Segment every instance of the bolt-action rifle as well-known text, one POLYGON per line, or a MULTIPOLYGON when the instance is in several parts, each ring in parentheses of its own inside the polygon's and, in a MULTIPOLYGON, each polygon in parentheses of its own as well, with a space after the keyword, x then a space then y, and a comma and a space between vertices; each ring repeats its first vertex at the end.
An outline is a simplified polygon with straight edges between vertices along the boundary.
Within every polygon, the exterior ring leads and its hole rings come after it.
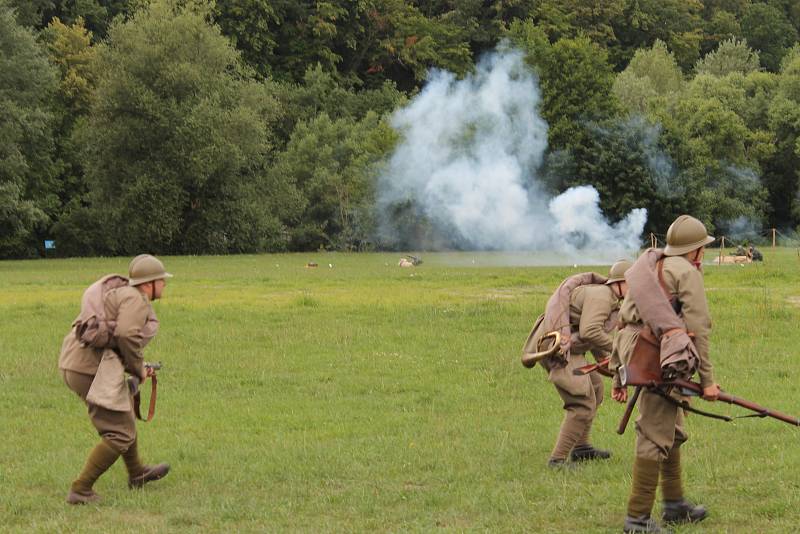
MULTIPOLYGON (((633 409, 643 388, 660 395, 669 401, 693 413, 726 421, 746 417, 771 417, 795 426, 800 426, 800 419, 760 405, 722 391, 716 400, 741 407, 756 413, 750 415, 733 417, 701 411, 691 406, 684 400, 678 400, 669 394, 675 387, 684 396, 703 396, 703 387, 699 383, 675 377, 665 376, 660 364, 659 352, 647 344, 637 342, 630 360, 628 364, 619 368, 618 372, 623 386, 635 386, 635 391, 629 399, 624 413, 617 430, 618 434, 623 434, 631 417, 633 409)), ((574 371, 575 374, 586 374, 582 371, 593 366, 585 366, 574 371)))

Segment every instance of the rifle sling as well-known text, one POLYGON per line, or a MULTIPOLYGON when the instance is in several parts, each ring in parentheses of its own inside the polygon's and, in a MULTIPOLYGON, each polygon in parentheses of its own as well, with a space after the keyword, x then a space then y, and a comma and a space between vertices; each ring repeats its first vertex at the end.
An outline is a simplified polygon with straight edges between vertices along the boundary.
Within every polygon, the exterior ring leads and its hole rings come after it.
POLYGON ((140 408, 141 400, 140 390, 137 391, 133 398, 134 410, 135 416, 139 419, 145 422, 151 421, 154 417, 157 397, 157 378, 154 373, 151 377, 151 393, 147 417, 146 419, 141 416, 140 408))

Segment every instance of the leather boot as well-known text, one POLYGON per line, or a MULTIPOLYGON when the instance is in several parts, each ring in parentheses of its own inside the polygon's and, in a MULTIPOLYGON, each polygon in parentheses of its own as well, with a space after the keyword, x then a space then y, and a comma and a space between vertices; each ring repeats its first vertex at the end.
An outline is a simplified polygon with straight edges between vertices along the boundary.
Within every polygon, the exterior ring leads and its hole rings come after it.
POLYGON ((671 534, 671 530, 665 528, 661 528, 658 524, 648 516, 643 516, 634 518, 629 516, 625 517, 623 532, 628 533, 652 533, 671 534))
POLYGON ((602 459, 607 459, 611 457, 611 452, 604 450, 595 448, 589 444, 576 446, 571 452, 570 457, 572 461, 580 461, 602 459))
POLYGON ((83 469, 76 480, 72 483, 67 497, 66 502, 70 504, 85 504, 99 501, 100 497, 92 488, 97 479, 107 470, 112 466, 119 456, 119 454, 107 441, 103 440, 95 446, 91 452, 83 469))
POLYGON ((707 512, 704 506, 700 505, 696 505, 684 499, 677 501, 664 501, 662 509, 662 518, 665 523, 679 524, 682 523, 696 523, 701 521, 707 517, 707 512))
POLYGON ((139 488, 152 481, 158 480, 166 476, 170 469, 169 464, 163 463, 155 465, 144 465, 144 470, 141 475, 129 478, 129 483, 128 481, 129 488, 139 488))

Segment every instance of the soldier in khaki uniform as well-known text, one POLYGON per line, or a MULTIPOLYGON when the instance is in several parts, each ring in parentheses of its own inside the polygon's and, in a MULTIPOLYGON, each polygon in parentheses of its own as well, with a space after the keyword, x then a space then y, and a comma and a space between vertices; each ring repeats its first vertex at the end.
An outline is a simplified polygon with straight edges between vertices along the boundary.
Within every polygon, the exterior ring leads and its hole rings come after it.
MULTIPOLYGON (((683 412, 679 407, 645 388, 641 393, 639 404, 640 414, 636 422, 636 456, 634 466, 632 488, 623 532, 662 532, 661 528, 650 516, 660 477, 663 499, 663 520, 668 523, 699 522, 708 515, 704 507, 694 505, 684 499, 681 477, 680 448, 688 437, 684 429, 683 412)), ((719 396, 719 388, 714 379, 712 366, 709 356, 709 338, 711 330, 711 320, 705 295, 701 267, 705 246, 714 241, 713 237, 708 236, 704 224, 693 217, 682 215, 675 220, 667 232, 667 245, 664 252, 662 276, 664 286, 676 299, 687 331, 694 334, 694 341, 700 360, 698 372, 704 390, 703 399, 713 401, 719 396)), ((615 339, 612 366, 628 363, 643 324, 630 292, 622 304, 619 316, 623 327, 615 339)), ((627 390, 621 386, 617 375, 613 386, 612 398, 621 402, 627 401, 627 390)), ((672 393, 679 399, 678 392, 672 393)))
POLYGON ((550 468, 563 466, 568 457, 573 461, 608 459, 611 452, 594 448, 590 443, 590 434, 593 421, 604 394, 602 378, 595 373, 579 376, 573 375, 573 370, 587 364, 584 354, 589 350, 598 358, 611 353, 613 341, 608 332, 616 325, 613 317, 627 291, 624 273, 632 264, 627 261, 619 261, 612 266, 606 283, 579 286, 570 293, 569 302, 570 327, 573 333, 569 359, 565 366, 554 358, 545 358, 541 363, 563 401, 565 414, 556 443, 548 461, 550 468))
POLYGON ((129 373, 137 385, 146 378, 149 371, 145 368, 142 352, 143 347, 156 333, 158 324, 150 302, 160 298, 165 286, 165 279, 170 277, 159 260, 149 255, 139 255, 129 265, 129 285, 113 288, 102 295, 102 303, 107 319, 116 321, 108 348, 95 348, 81 343, 74 327, 64 339, 59 360, 59 368, 66 385, 87 404, 89 418, 102 439, 92 450, 85 466, 71 486, 67 499, 69 504, 83 504, 97 501, 100 497, 92 489, 94 482, 122 455, 128 472, 130 487, 140 487, 167 474, 169 468, 168 464, 143 465, 139 457, 135 421, 129 389, 124 373, 129 373))

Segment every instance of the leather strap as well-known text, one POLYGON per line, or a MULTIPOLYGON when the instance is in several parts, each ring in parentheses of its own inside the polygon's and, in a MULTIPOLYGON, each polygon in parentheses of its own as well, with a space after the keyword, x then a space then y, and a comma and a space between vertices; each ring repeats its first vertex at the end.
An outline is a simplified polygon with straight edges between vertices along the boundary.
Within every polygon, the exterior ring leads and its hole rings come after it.
POLYGON ((151 381, 151 393, 147 417, 146 419, 141 416, 140 407, 141 401, 140 388, 136 393, 133 398, 135 416, 139 419, 145 422, 149 422, 154 418, 157 396, 157 378, 155 374, 150 375, 151 381))

